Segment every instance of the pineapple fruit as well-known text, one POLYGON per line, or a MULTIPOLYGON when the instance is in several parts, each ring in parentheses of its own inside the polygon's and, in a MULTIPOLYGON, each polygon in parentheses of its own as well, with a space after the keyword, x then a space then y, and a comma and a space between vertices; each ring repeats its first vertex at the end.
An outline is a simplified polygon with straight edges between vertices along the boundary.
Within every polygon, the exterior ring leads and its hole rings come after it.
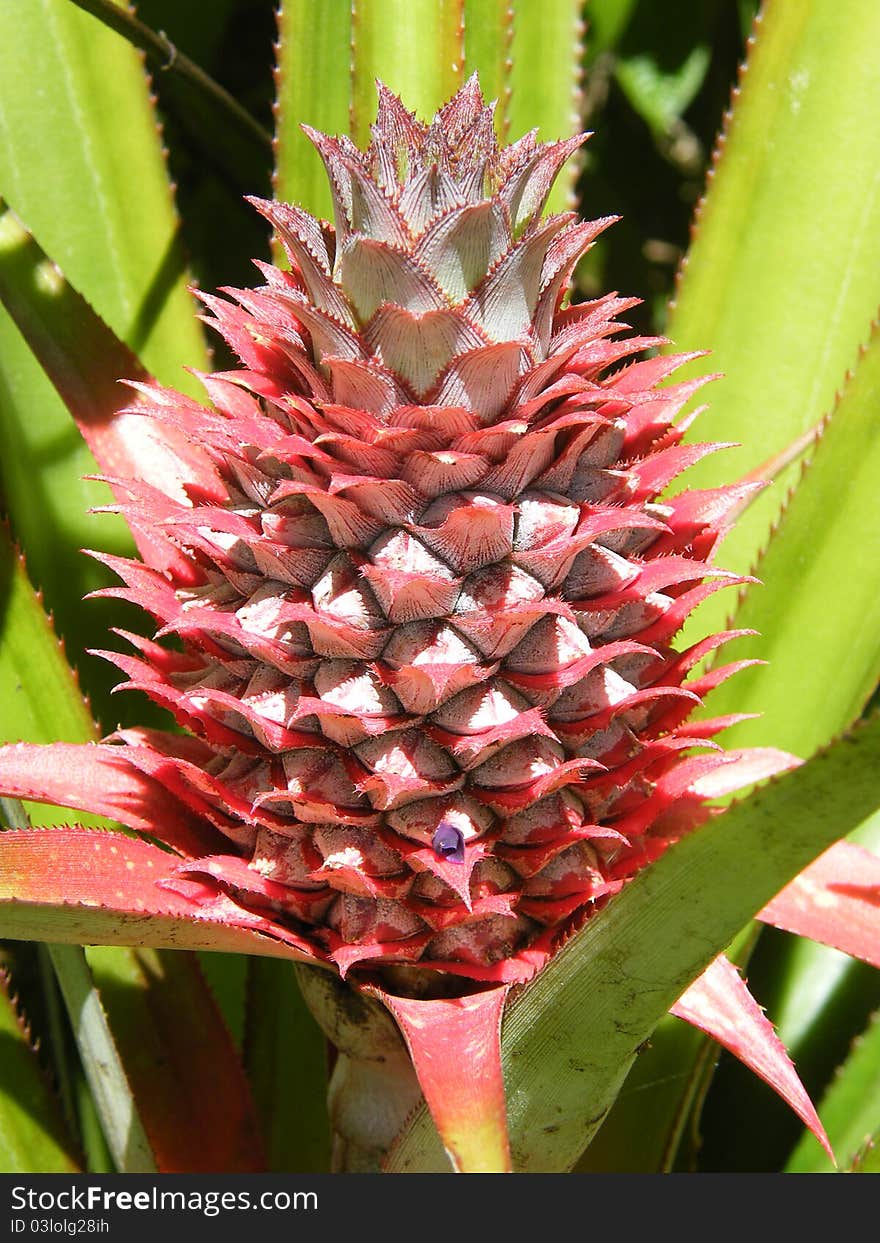
POLYGON ((679 652, 671 644, 692 608, 732 577, 708 563, 742 488, 663 496, 673 478, 717 445, 680 445, 688 420, 672 423, 701 381, 660 386, 685 358, 632 359, 656 340, 620 335, 631 300, 613 296, 567 306, 571 271, 610 219, 582 223, 573 213, 541 216, 555 176, 583 139, 539 144, 533 134, 501 148, 475 77, 425 126, 384 86, 369 149, 310 131, 333 188, 333 227, 286 203, 257 202, 287 253, 289 270, 262 264, 263 286, 204 298, 213 324, 241 361, 240 369, 203 377, 212 409, 154 385, 144 385, 138 411, 210 454, 216 474, 176 500, 134 480, 118 481, 128 522, 172 547, 168 572, 110 558, 126 586, 110 589, 149 610, 180 650, 131 637, 138 654, 112 656, 135 686, 170 708, 190 736, 148 731, 123 733, 114 749, 120 760, 155 778, 198 821, 202 844, 174 881, 181 893, 207 892, 280 922, 303 951, 341 970, 382 969, 391 979, 431 970, 433 980, 522 981, 539 969, 562 938, 706 813, 703 791, 713 773, 736 760, 711 741, 725 721, 689 723, 691 711, 726 669, 685 682, 694 667, 726 634, 679 652))

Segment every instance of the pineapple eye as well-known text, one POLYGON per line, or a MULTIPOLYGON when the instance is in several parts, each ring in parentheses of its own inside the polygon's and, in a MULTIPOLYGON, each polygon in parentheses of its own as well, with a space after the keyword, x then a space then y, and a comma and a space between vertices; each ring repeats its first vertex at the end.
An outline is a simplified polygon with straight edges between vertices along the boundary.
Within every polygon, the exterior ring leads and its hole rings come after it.
POLYGON ((436 854, 447 861, 459 864, 464 863, 464 837, 461 831, 448 821, 441 821, 432 838, 432 846, 436 854))

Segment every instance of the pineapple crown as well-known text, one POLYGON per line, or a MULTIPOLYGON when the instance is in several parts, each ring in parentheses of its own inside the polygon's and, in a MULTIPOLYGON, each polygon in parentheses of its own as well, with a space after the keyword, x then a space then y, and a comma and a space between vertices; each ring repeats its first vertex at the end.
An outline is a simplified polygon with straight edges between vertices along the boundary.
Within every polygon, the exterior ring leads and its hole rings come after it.
POLYGON ((559 142, 538 143, 534 131, 508 147, 499 148, 493 127, 494 106, 485 104, 474 75, 428 125, 423 124, 380 82, 378 114, 368 149, 363 153, 346 137, 330 137, 306 128, 325 164, 332 189, 335 227, 323 226, 299 207, 252 200, 276 227, 297 277, 290 280, 284 298, 311 335, 312 354, 330 380, 335 401, 382 415, 406 403, 470 409, 486 424, 501 416, 516 381, 558 351, 553 322, 575 264, 612 218, 583 223, 571 212, 540 218, 556 175, 586 135, 559 142))

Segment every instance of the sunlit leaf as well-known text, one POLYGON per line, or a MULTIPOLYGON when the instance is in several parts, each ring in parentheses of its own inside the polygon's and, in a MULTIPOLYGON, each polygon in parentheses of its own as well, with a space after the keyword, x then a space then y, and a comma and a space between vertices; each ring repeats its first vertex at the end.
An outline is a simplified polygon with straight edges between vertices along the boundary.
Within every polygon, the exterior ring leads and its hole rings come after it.
MULTIPOLYGON (((709 410, 695 424, 697 438, 742 442, 742 447, 703 461, 689 472, 686 482, 693 487, 712 486, 743 475, 812 426, 829 408, 868 331, 880 297, 880 149, 866 140, 880 106, 880 62, 865 50, 880 43, 880 8, 871 0, 853 0, 844 22, 835 0, 812 0, 806 3, 765 5, 748 65, 704 203, 668 327, 676 349, 709 348, 713 353, 694 368, 723 372, 725 378, 712 385, 709 410)), ((732 569, 750 569, 792 477, 789 471, 750 508, 722 547, 722 562, 732 569)), ((694 624, 700 631, 718 627, 728 606, 721 600, 704 606, 694 624)))
MULTIPOLYGON (((536 127, 540 140, 555 140, 570 137, 582 129, 581 57, 584 31, 581 3, 577 0, 543 0, 538 5, 529 0, 515 0, 511 50, 510 101, 508 110, 510 138, 514 139, 536 127)), ((547 211, 558 211, 572 208, 579 161, 570 160, 557 180, 548 200, 547 211)))

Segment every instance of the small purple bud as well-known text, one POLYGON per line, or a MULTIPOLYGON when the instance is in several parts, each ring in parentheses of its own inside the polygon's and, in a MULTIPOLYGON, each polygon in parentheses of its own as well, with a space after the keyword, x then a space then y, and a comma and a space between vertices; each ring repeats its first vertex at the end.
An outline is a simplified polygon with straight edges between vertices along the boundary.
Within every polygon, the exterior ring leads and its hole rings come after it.
POLYGON ((464 837, 462 832, 448 821, 444 820, 440 823, 433 836, 432 845, 437 856, 447 861, 458 864, 464 863, 465 854, 464 849, 464 837))

